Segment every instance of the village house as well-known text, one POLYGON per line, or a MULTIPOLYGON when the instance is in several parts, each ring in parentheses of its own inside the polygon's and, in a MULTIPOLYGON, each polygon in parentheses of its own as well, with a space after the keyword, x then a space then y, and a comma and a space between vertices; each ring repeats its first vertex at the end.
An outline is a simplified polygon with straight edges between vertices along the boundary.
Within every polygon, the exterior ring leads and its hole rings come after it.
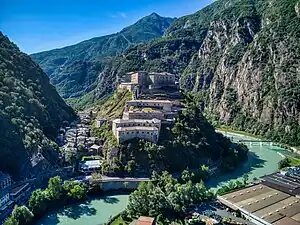
POLYGON ((31 185, 30 187, 29 183, 24 183, 26 184, 21 184, 16 186, 11 189, 10 194, 10 199, 19 204, 24 204, 27 200, 29 196, 31 193, 31 185))
POLYGON ((138 220, 133 221, 130 225, 157 225, 155 218, 151 217, 140 216, 138 220))
POLYGON ((0 189, 3 189, 11 185, 12 183, 11 177, 7 174, 0 172, 0 189))
POLYGON ((104 161, 100 160, 87 160, 89 161, 85 161, 81 163, 80 163, 79 167, 79 171, 84 173, 86 174, 90 174, 96 172, 100 172, 102 163, 104 161))

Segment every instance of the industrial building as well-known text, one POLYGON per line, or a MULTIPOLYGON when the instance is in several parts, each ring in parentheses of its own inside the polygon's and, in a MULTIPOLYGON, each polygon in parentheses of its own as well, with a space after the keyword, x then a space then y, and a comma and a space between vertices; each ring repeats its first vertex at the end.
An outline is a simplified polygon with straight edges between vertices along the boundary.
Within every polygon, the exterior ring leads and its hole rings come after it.
POLYGON ((293 168, 288 172, 281 172, 262 177, 262 182, 230 193, 222 196, 218 196, 219 201, 226 205, 228 207, 234 210, 238 210, 248 219, 252 222, 258 225, 269 225, 273 224, 280 225, 300 225, 300 173, 300 168, 293 168))

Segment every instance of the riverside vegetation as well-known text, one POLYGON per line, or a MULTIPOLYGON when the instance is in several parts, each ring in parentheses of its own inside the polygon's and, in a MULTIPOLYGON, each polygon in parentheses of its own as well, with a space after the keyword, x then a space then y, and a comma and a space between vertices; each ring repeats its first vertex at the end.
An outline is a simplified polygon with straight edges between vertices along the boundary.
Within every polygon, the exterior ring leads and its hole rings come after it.
POLYGON ((3 225, 30 225, 35 223, 37 219, 41 217, 47 211, 61 207, 74 202, 83 200, 86 198, 88 189, 83 183, 79 183, 72 181, 66 181, 63 183, 60 177, 54 177, 49 179, 48 186, 45 190, 37 189, 31 195, 29 201, 28 206, 15 206, 11 216, 3 225))
POLYGON ((147 216, 156 217, 159 224, 184 224, 184 216, 187 211, 193 207, 203 202, 207 201, 214 200, 217 194, 224 194, 239 188, 245 187, 248 183, 248 178, 246 174, 243 178, 243 181, 230 182, 226 185, 221 186, 216 192, 207 189, 202 180, 197 177, 194 173, 184 170, 179 179, 176 179, 167 172, 163 172, 159 174, 155 172, 152 175, 150 182, 142 182, 139 186, 137 190, 130 194, 128 205, 126 209, 112 224, 123 225, 129 224, 134 218, 138 218, 140 216, 147 216))
MULTIPOLYGON (((199 93, 207 116, 216 124, 223 124, 258 135, 262 135, 275 141, 285 143, 296 146, 300 146, 299 105, 300 94, 299 71, 299 50, 300 28, 299 23, 300 17, 299 0, 272 0, 268 1, 260 0, 219 0, 193 14, 176 19, 164 33, 163 37, 146 43, 135 45, 125 49, 119 56, 98 62, 101 66, 96 70, 100 75, 94 89, 85 96, 81 97, 86 102, 94 102, 111 94, 117 83, 117 78, 127 72, 139 70, 154 71, 165 71, 176 74, 180 77, 181 87, 187 90, 199 93)), ((47 71, 50 67, 42 63, 48 59, 41 54, 37 60, 47 71)), ((60 68, 54 65, 53 70, 60 68)))

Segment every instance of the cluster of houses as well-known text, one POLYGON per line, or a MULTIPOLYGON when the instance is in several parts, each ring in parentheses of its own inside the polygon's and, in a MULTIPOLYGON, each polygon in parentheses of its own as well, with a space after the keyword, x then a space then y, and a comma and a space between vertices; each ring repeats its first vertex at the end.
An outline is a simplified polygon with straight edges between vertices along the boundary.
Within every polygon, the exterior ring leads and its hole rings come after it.
POLYGON ((149 73, 143 71, 128 73, 126 78, 123 80, 127 81, 120 84, 118 88, 121 89, 126 89, 134 93, 133 96, 133 100, 127 102, 124 110, 122 119, 117 119, 112 122, 112 130, 119 144, 131 139, 138 138, 146 140, 154 143, 158 142, 162 122, 163 123, 172 123, 177 114, 180 109, 176 108, 170 100, 146 99, 138 99, 139 95, 145 90, 162 89, 169 87, 176 88, 175 75, 168 73, 149 73))
POLYGON ((58 143, 60 147, 62 147, 65 153, 65 157, 68 153, 74 153, 76 154, 80 152, 87 152, 96 153, 100 150, 101 146, 101 141, 94 137, 90 137, 90 124, 93 118, 92 113, 89 111, 84 111, 78 113, 80 119, 77 123, 73 122, 70 126, 65 128, 66 129, 61 129, 61 131, 57 139, 57 143, 58 143))
POLYGON ((7 174, 0 172, 0 223, 2 223, 11 213, 13 209, 14 205, 23 205, 27 202, 29 197, 31 193, 31 187, 29 183, 27 183, 13 184, 11 177, 7 174))

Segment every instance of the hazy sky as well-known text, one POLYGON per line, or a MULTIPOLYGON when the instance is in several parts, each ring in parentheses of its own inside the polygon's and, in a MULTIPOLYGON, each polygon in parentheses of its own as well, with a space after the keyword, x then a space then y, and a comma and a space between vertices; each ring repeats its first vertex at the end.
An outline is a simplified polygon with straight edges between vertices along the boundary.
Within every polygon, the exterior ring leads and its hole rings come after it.
POLYGON ((129 0, 125 1, 117 0, 1 0, 0 26, 0 30, 19 46, 21 50, 27 53, 32 53, 70 45, 90 38, 120 31, 124 27, 132 24, 142 17, 155 12, 162 16, 174 17, 178 17, 195 12, 212 2, 212 0, 129 0))

